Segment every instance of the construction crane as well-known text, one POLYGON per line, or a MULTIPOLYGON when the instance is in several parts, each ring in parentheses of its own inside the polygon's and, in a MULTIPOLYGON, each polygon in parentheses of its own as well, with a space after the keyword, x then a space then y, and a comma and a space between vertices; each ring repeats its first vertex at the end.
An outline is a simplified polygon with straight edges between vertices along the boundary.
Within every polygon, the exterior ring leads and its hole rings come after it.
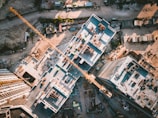
POLYGON ((98 89, 99 87, 99 89, 102 93, 110 98, 111 96, 112 98, 112 93, 108 90, 102 85, 98 83, 95 79, 96 77, 93 75, 92 74, 88 74, 87 72, 82 69, 68 57, 60 50, 50 42, 50 40, 48 39, 41 33, 31 24, 22 16, 12 7, 10 7, 9 10, 13 13, 19 18, 29 27, 43 40, 47 42, 50 46, 60 54, 71 64, 77 69, 79 70, 84 77, 89 83, 94 84, 98 89))
POLYGON ((14 80, 10 80, 0 81, 0 86, 8 84, 10 84, 18 82, 22 82, 22 80, 21 79, 18 79, 14 80))

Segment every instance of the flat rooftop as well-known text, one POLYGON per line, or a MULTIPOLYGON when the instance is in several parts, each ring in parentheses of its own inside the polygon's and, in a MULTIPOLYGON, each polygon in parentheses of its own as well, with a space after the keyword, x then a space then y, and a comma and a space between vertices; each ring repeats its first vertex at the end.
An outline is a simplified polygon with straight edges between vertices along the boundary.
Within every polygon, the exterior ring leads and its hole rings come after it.
MULTIPOLYGON (((90 71, 89 70, 96 62, 104 52, 106 48, 107 45, 115 34, 116 33, 110 26, 108 22, 100 18, 93 14, 87 21, 88 22, 84 23, 79 31, 76 36, 72 37, 72 38, 68 44, 67 48, 65 49, 64 54, 70 58, 73 61, 81 68, 86 71, 90 71)), ((65 57, 61 56, 60 55, 59 60, 55 66, 48 69, 47 73, 44 74, 44 78, 46 78, 50 80, 49 90, 48 90, 44 92, 46 93, 41 96, 39 101, 43 103, 45 107, 50 109, 54 112, 56 113, 62 106, 69 97, 75 85, 75 84, 81 75, 81 74, 65 57)))
POLYGON ((0 69, 0 106, 5 105, 3 104, 7 104, 14 100, 16 100, 20 98, 23 98, 24 96, 28 96, 31 89, 23 80, 18 78, 15 74, 6 69, 0 69))
MULTIPOLYGON (((158 82, 148 71, 138 64, 135 60, 130 57, 126 57, 111 63, 111 64, 115 63, 116 64, 115 67, 113 65, 113 70, 109 77, 109 79, 112 83, 116 85, 116 87, 126 95, 130 96, 133 100, 143 108, 145 108, 145 107, 149 109, 155 113, 158 111, 158 82), (116 62, 118 61, 118 63, 116 62)), ((103 75, 102 73, 101 78, 107 78, 107 76, 104 77, 104 73, 103 75)), ((108 65, 109 67, 111 66, 109 65, 108 65)), ((106 73, 105 70, 104 72, 106 73)), ((108 71, 108 68, 107 69, 108 71)))
POLYGON ((0 118, 38 118, 36 116, 31 113, 28 109, 23 106, 5 106, 7 107, 0 108, 0 118))
MULTIPOLYGON (((42 75, 44 71, 45 71, 50 67, 46 67, 52 64, 53 64, 53 60, 51 63, 51 60, 52 58, 57 56, 56 52, 54 51, 48 43, 49 42, 44 41, 40 39, 39 39, 32 50, 31 51, 26 58, 23 59, 17 66, 14 73, 21 78, 23 78, 30 83, 31 86, 33 86, 37 85, 41 78, 41 74, 42 75)), ((54 35, 52 38, 48 39, 53 45, 58 46, 63 39, 64 38, 64 34, 59 35, 61 36, 54 35)))
MULTIPOLYGON (((37 98, 39 105, 40 103, 44 104, 45 108, 50 108, 53 112, 57 113, 58 111, 69 97, 78 79, 80 78, 81 74, 64 56, 60 55, 48 45, 48 43, 42 40, 39 40, 34 47, 28 57, 25 58, 18 66, 15 71, 15 72, 18 76, 23 78, 32 84, 32 86, 38 86, 38 83, 45 83, 45 85, 42 84, 41 88, 39 88, 43 91, 42 95, 38 94, 39 99, 37 98), (57 57, 58 59, 56 63, 52 64, 54 62, 54 58, 52 57, 57 57)), ((97 16, 93 14, 92 14, 88 20, 84 23, 78 33, 74 36, 71 39, 67 44, 67 47, 63 50, 62 50, 64 54, 68 57, 82 69, 85 71, 89 71, 90 68, 94 65, 104 52, 105 51, 108 44, 115 34, 116 32, 110 25, 106 20, 102 19, 97 16)), ((52 42, 56 47, 59 43, 59 42, 58 40, 53 38, 52 42)), ((60 42, 62 39, 60 36, 60 42)))
POLYGON ((101 18, 94 16, 96 15, 92 15, 87 21, 85 24, 83 24, 77 35, 72 38, 70 42, 66 51, 66 52, 77 64, 86 65, 87 65, 87 68, 80 66, 83 70, 84 69, 88 71, 89 68, 93 66, 103 53, 105 50, 112 37, 115 35, 116 31, 111 27, 110 26, 108 22, 103 19, 99 19, 101 18))

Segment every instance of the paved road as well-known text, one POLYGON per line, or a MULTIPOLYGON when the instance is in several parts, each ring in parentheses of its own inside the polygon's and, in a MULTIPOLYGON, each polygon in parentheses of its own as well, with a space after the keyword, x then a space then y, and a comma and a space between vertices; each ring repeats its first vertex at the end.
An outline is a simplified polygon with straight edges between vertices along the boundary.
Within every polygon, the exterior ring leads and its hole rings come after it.
MULTIPOLYGON (((104 6, 100 7, 100 9, 80 9, 76 11, 69 11, 71 12, 62 11, 52 10, 50 11, 36 12, 25 15, 24 16, 28 21, 32 21, 36 20, 41 17, 46 18, 58 18, 58 16, 62 17, 63 18, 74 18, 85 17, 89 16, 94 13, 95 14, 102 17, 106 19, 109 19, 115 17, 120 19, 124 19, 128 18, 127 19, 136 17, 138 13, 138 11, 130 10, 120 10, 114 7, 115 6, 111 7, 107 7, 104 6)), ((23 23, 22 22, 20 19, 16 18, 15 18, 11 20, 5 20, 0 22, 0 30, 3 29, 7 29, 13 26, 19 25, 23 23)))

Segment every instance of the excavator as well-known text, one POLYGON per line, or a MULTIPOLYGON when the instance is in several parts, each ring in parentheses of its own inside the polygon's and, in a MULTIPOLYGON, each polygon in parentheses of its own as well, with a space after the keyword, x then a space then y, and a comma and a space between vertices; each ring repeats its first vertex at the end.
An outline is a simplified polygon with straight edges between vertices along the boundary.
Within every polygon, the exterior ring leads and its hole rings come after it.
POLYGON ((31 24, 19 13, 12 7, 10 7, 9 10, 13 13, 19 18, 30 28, 43 40, 47 42, 51 47, 51 48, 55 50, 61 55, 71 64, 77 69, 79 70, 84 77, 90 84, 94 84, 103 94, 110 98, 112 97, 112 93, 106 88, 95 80, 96 77, 92 74, 88 74, 87 72, 82 69, 68 57, 60 50, 50 42, 50 40, 48 39, 40 32, 31 24))

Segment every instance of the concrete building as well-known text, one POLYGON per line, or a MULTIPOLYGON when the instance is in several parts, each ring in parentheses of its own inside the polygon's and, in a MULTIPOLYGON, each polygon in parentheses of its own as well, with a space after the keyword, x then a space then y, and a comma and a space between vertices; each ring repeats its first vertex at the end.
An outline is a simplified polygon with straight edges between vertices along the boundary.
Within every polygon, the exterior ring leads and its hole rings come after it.
POLYGON ((134 101, 135 102, 143 108, 147 108, 151 110, 155 118, 158 114, 158 81, 146 70, 135 61, 135 60, 128 56, 129 57, 122 58, 118 60, 114 61, 111 62, 106 65, 105 66, 104 70, 100 73, 99 78, 105 78, 101 80, 109 79, 116 87, 126 95, 133 99, 134 101))
POLYGON ((51 49, 47 43, 48 42, 46 42, 42 40, 41 40, 37 42, 35 46, 27 57, 22 60, 17 66, 18 67, 15 67, 14 73, 21 78, 22 78, 27 81, 30 85, 31 86, 36 86, 41 80, 41 78, 43 74, 49 67, 50 64, 51 66, 51 63, 49 63, 51 58, 54 53, 53 49, 51 49))
MULTIPOLYGON (((158 52, 157 54, 158 50, 157 46, 158 44, 158 40, 155 40, 155 42, 153 44, 148 46, 145 51, 142 55, 142 58, 139 62, 140 64, 150 72, 154 75, 152 76, 156 76, 155 77, 158 81, 158 67, 157 69, 158 65, 158 52)), ((158 31, 157 31, 152 34, 155 34, 155 39, 158 39, 157 36, 158 38, 158 31)))
MULTIPOLYGON (((40 42, 37 42, 36 46, 35 46, 30 54, 24 59, 22 61, 16 68, 15 71, 16 75, 17 75, 25 80, 31 84, 31 86, 37 86, 39 82, 40 84, 41 82, 41 90, 43 90, 43 92, 39 92, 39 93, 35 99, 37 100, 37 104, 42 102, 45 106, 45 108, 50 108, 53 112, 57 113, 58 111, 69 97, 75 85, 75 84, 81 75, 81 74, 73 65, 68 62, 66 58, 60 55, 56 54, 54 50, 47 44, 47 42, 41 40, 40 42), (52 63, 55 61, 50 58, 55 56, 59 57, 56 63, 52 63), (51 64, 49 63, 47 62, 51 62, 51 64)), ((85 71, 89 71, 89 70, 97 61, 104 52, 106 49, 107 45, 113 37, 115 35, 116 31, 111 27, 110 26, 108 22, 103 19, 100 18, 93 14, 87 21, 88 22, 84 23, 79 31, 76 36, 72 37, 66 48, 63 52, 68 57, 73 61, 81 68, 85 71)))
POLYGON ((6 69, 0 69, 0 105, 2 105, 18 98, 21 98, 25 96, 25 97, 28 96, 31 89, 28 85, 25 84, 23 80, 20 79, 15 75, 6 69))
MULTIPOLYGON (((115 34, 116 33, 110 26, 108 22, 103 19, 101 19, 95 15, 94 14, 86 21, 88 22, 84 23, 79 31, 76 36, 72 37, 64 53, 66 55, 73 61, 81 68, 86 71, 90 71, 88 70, 93 66, 103 53, 106 49, 107 45, 115 34)), ((60 56, 60 58, 56 65, 54 67, 50 67, 46 73, 44 73, 43 78, 47 78, 50 81, 44 94, 43 93, 39 99, 38 103, 42 102, 45 106, 45 108, 49 108, 50 109, 56 113, 62 106, 69 97, 74 87, 76 82, 82 74, 73 66, 67 60, 67 59, 62 56, 60 56)))
POLYGON ((151 32, 151 34, 139 35, 135 33, 131 34, 133 35, 125 35, 124 37, 124 41, 127 42, 137 43, 140 42, 151 42, 156 41, 156 37, 155 39, 154 36, 151 32))
MULTIPOLYGON (((32 50, 32 52, 24 59, 22 61, 16 68, 15 70, 15 74, 27 81, 32 86, 38 86, 40 82, 41 84, 41 89, 39 93, 35 99, 37 100, 37 103, 42 103, 46 106, 44 107, 50 109, 54 112, 57 113, 58 111, 69 97, 74 87, 76 82, 82 74, 73 66, 68 62, 66 58, 58 54, 49 46, 47 42, 40 40, 35 46, 32 50), (55 56, 58 58, 58 61, 54 63, 54 59, 50 59, 55 56)), ((84 23, 79 31, 76 36, 72 37, 66 48, 63 52, 67 56, 73 61, 81 68, 85 71, 89 71, 89 70, 97 61, 104 52, 105 51, 108 44, 115 34, 116 32, 110 25, 107 21, 96 16, 96 15, 92 14, 90 18, 88 19, 86 23, 84 23)), ((51 42, 55 45, 53 41, 51 42)))
POLYGON ((32 112, 24 106, 22 105, 18 105, 20 106, 5 106, 0 108, 0 118, 38 118, 36 115, 32 114, 32 112))

